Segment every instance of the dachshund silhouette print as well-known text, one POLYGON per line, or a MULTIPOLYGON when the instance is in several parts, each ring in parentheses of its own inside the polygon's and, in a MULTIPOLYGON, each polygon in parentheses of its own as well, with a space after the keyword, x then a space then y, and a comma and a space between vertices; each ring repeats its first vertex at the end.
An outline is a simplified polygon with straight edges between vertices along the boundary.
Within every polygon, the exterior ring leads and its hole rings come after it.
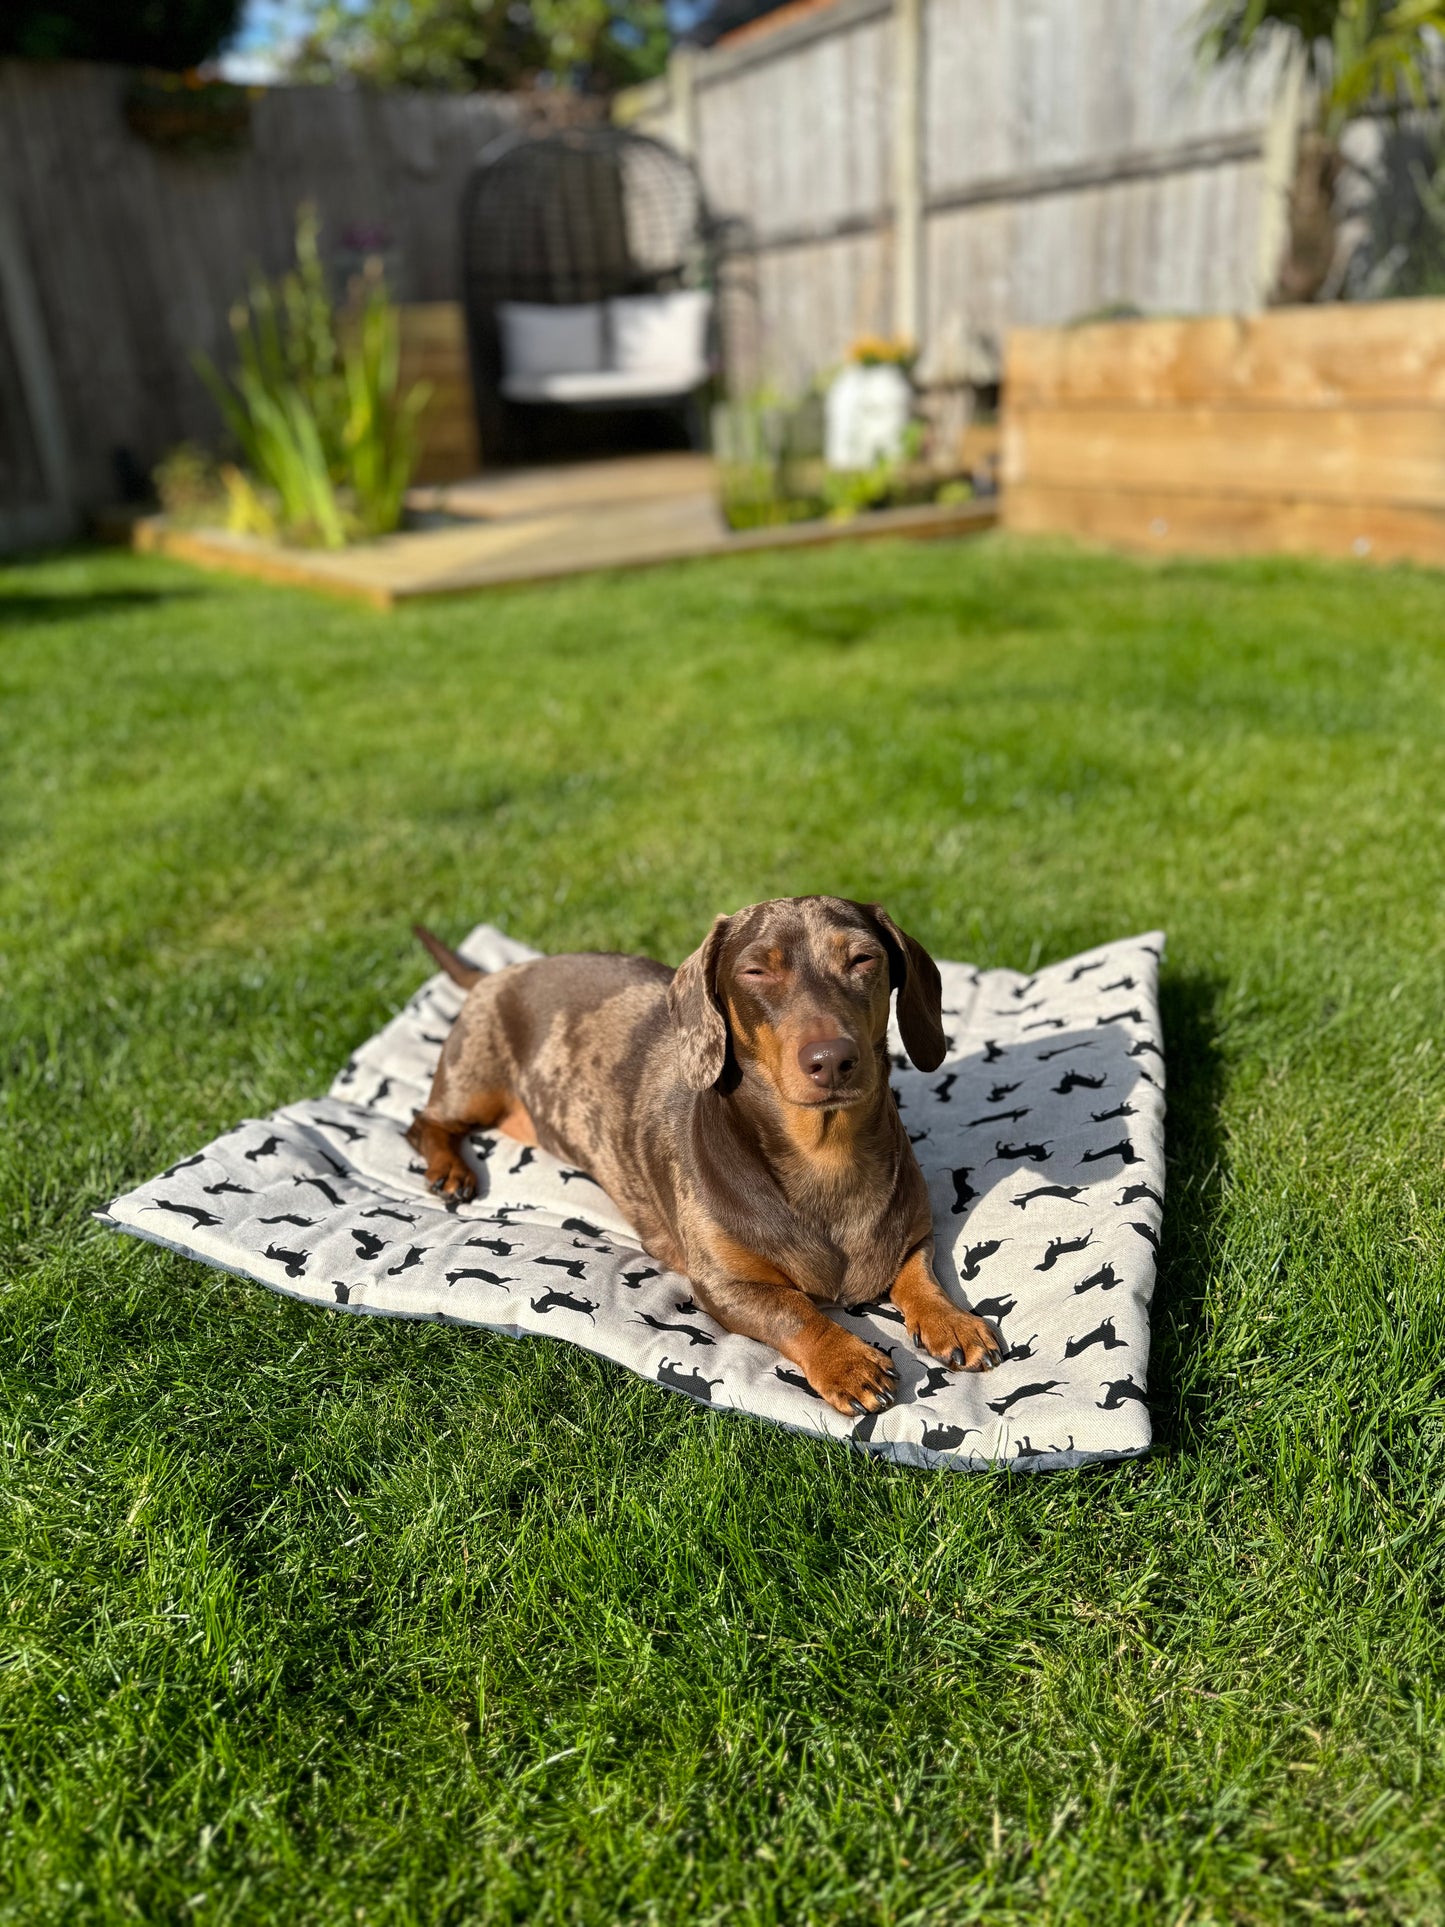
POLYGON ((363 1211, 357 1214, 364 1218, 371 1219, 386 1217, 408 1225, 414 1225, 416 1221, 415 1215, 403 1212, 382 1206, 378 1206, 369 1210, 363 1211))
POLYGON ((427 1033, 423 1031, 419 1033, 421 1041, 434 1046, 442 1046, 447 1041, 446 1036, 439 1034, 427 1033))
POLYGON ((704 1377, 695 1369, 684 1372, 680 1364, 664 1359, 660 1364, 656 1375, 657 1383, 705 1402, 712 1402, 712 1387, 723 1383, 722 1378, 710 1379, 704 1377))
POLYGON ((574 1180, 581 1180, 601 1189, 597 1182, 588 1172, 574 1168, 562 1168, 559 1174, 563 1183, 567 1184, 574 1180))
POLYGON ((509 1170, 509 1175, 516 1175, 526 1168, 535 1161, 535 1154, 532 1146, 524 1146, 517 1161, 509 1170))
POLYGON ((1077 965, 1071 973, 1067 981, 1072 984, 1080 981, 1084 975, 1104 967, 1108 963, 1108 958, 1100 958, 1093 961, 1077 965))
POLYGON ((697 1315, 699 1308, 690 1297, 682 1300, 674 1301, 674 1310, 678 1313, 684 1315, 697 1315))
POLYGON ((1065 1381, 1051 1381, 1023 1385, 999 1400, 988 1402, 990 1410, 1002 1417, 1016 1405, 1027 1400, 1041 1396, 1062 1397, 1062 1392, 1054 1388, 1064 1385, 1065 1381))
POLYGON ((962 1444, 963 1439, 973 1433, 978 1432, 979 1428, 964 1428, 947 1424, 946 1426, 926 1427, 919 1442, 925 1450, 937 1452, 952 1452, 962 1444))
POLYGON ((974 1167, 960 1167, 950 1173, 954 1189, 954 1202, 950 1208, 953 1215, 959 1215, 966 1211, 969 1205, 980 1195, 968 1182, 974 1167))
POLYGON ((535 1263, 565 1270, 571 1279, 584 1282, 586 1277, 585 1262, 580 1259, 572 1260, 545 1256, 534 1259, 535 1263))
POLYGON ((1092 1121, 1098 1123, 1126 1118, 1136 1115, 1135 1107, 1126 1101, 1121 1103, 1112 1109, 1090 1114, 1092 1121))
POLYGON ((562 1229, 578 1233, 594 1239, 604 1239, 607 1235, 603 1229, 580 1217, 571 1217, 563 1220, 562 1229))
POLYGON ((1081 1295, 1096 1287, 1104 1291, 1112 1290, 1121 1282, 1110 1263, 1106 1261, 1099 1270, 1073 1287, 1073 1295, 1081 1295))
POLYGON ((1126 1138, 1112 1145, 1084 1153, 1078 1161, 1082 1163, 1101 1161, 1117 1156, 1126 1166, 1143 1161, 1134 1148, 1130 1139, 1126 1138))
POLYGON ((821 1402, 821 1395, 817 1393, 802 1374, 790 1371, 781 1366, 775 1368, 775 1375, 779 1381, 805 1393, 816 1401, 821 1402))
POLYGON ((1117 1202, 1118 1206, 1122 1207, 1147 1199, 1163 1210, 1163 1199, 1149 1184, 1141 1182, 1126 1186, 1117 1202))
POLYGON ((478 1133, 474 1133, 466 1140, 480 1162, 487 1162, 497 1148, 497 1139, 478 1133))
POLYGON ((1153 1226, 1143 1221, 1130 1221, 1132 1229, 1149 1244, 1157 1259, 1161 1249, 1160 1240, 1157 1232, 1153 1226))
POLYGON ((1157 1056, 1162 1060, 1164 1054, 1160 1046, 1146 1038, 1137 1041, 1125 1054, 1131 1058, 1135 1058, 1145 1054, 1151 1053, 1157 1056))
POLYGON ((427 1248, 413 1245, 408 1250, 405 1256, 398 1264, 388 1268, 387 1276, 396 1276, 420 1264, 427 1252, 427 1248))
POLYGON ((367 1132, 344 1122, 315 1117, 309 1120, 313 1127, 335 1132, 343 1136, 348 1143, 366 1140, 367 1132))
POLYGON ((894 1100, 896 1109, 900 1112, 907 1108, 901 1091, 895 1086, 890 1085, 890 1090, 894 1100))
POLYGON ((1050 1198, 1073 1203, 1079 1202, 1083 1185, 1069 1186, 1051 1184, 1038 1187, 1009 1201, 1023 1212, 1029 1204, 1039 1199, 1050 1198))
POLYGON ((992 1086, 988 1094, 988 1101, 992 1104, 997 1104, 1003 1102, 1005 1098, 1021 1087, 1018 1081, 1011 1083, 997 1083, 992 1086))
POLYGON ((687 1337, 690 1347, 715 1345, 713 1336, 699 1328, 683 1324, 674 1324, 645 1313, 638 1315, 639 1320, 656 1331, 678 1333, 687 1337))
POLYGON ((1110 1411, 1120 1409, 1125 1402, 1132 1401, 1147 1404, 1146 1392, 1135 1382, 1133 1374, 1129 1373, 1121 1381, 1101 1382, 1101 1389, 1105 1389, 1105 1399, 1095 1402, 1098 1409, 1110 1411))
POLYGON ((366 1102, 370 1104, 375 1104, 385 1099, 390 1093, 392 1086, 392 1079, 387 1076, 383 1076, 377 1088, 366 1102))
POLYGON ((153 1211, 165 1211, 176 1215, 189 1217, 194 1227, 198 1228, 219 1225, 222 1221, 218 1216, 198 1206, 165 1200, 158 1200, 142 1209, 153 1211))
POLYGON ((520 1247, 504 1239, 481 1237, 473 1237, 465 1241, 467 1247, 484 1248, 491 1251, 496 1257, 507 1257, 520 1247))
POLYGON ((576 1297, 562 1291, 549 1289, 541 1297, 529 1300, 532 1310, 540 1315, 545 1315, 557 1309, 570 1311, 587 1317, 590 1321, 595 1323, 596 1302, 576 1297))
POLYGON ((1023 1117, 1029 1114, 1029 1107, 1022 1107, 1013 1110, 990 1113, 970 1120, 968 1128, 975 1128, 990 1123, 1000 1121, 1016 1122, 1023 1117))
POLYGON ((260 1218, 256 1222, 265 1225, 287 1223, 299 1228, 310 1228, 322 1221, 305 1217, 295 1213, 284 1213, 260 1218))
POLYGON ((971 1307, 977 1316, 996 1324, 1007 1318, 1015 1308, 1017 1301, 1012 1295, 1002 1295, 981 1301, 971 1307))
POLYGON ((326 1180, 312 1176, 298 1176, 293 1179, 294 1184, 298 1186, 308 1185, 318 1189, 331 1204, 338 1207, 344 1206, 345 1201, 336 1193, 326 1180))
POLYGON ((899 1309, 884 1301, 875 1301, 870 1303, 854 1305, 840 1305, 836 1308, 845 1316, 852 1318, 874 1317, 889 1322, 902 1325, 906 1322, 903 1314, 899 1309))
POLYGON ((202 1189, 205 1194, 213 1196, 228 1193, 247 1195, 254 1195, 252 1188, 243 1186, 227 1180, 221 1180, 214 1184, 203 1185, 202 1189))
POLYGON ((927 1370, 925 1382, 916 1390, 915 1399, 931 1398, 948 1385, 953 1375, 947 1367, 932 1367, 927 1370))
POLYGON ((660 1272, 652 1267, 622 1274, 622 1282, 625 1287, 632 1290, 640 1289, 645 1281, 661 1276, 660 1272))
POLYGON ((1009 994, 1016 1000, 1020 1001, 1029 995, 1039 980, 1037 975, 1032 975, 1022 984, 1012 989, 1009 994))
POLYGON ((1093 1235, 1092 1228, 1082 1236, 1074 1239, 1055 1238, 1050 1240, 1042 1261, 1033 1268, 1039 1272, 1051 1270, 1061 1257, 1082 1251, 1090 1245, 1093 1235))
POLYGON ((342 1281, 334 1280, 333 1285, 336 1303, 343 1305, 349 1303, 351 1294, 350 1287, 342 1281))
POLYGON ((178 1161, 160 1174, 161 1181, 173 1178, 179 1171, 199 1165, 204 1161, 207 1154, 203 1152, 198 1152, 186 1158, 178 1161))
POLYGON ((277 1155, 282 1141, 279 1136, 271 1134, 261 1144, 246 1151, 243 1155, 249 1161, 256 1161, 277 1155))
POLYGON ((263 1255, 271 1261, 282 1264, 288 1277, 297 1278, 305 1273, 308 1254, 286 1250, 274 1245, 268 1245, 263 1255))
POLYGON ((1036 1332, 1029 1339, 1016 1344, 1010 1344, 1006 1354, 1007 1362, 1012 1363, 1026 1362, 1035 1356, 1034 1348, 1038 1337, 1036 1332))
POLYGON ((354 1080, 360 1065, 357 1057, 354 1053, 348 1059, 336 1081, 342 1084, 349 1084, 354 1080))
POLYGON ((1060 1018, 1045 1018, 1036 1020, 1021 1026, 1021 1034, 1047 1028, 1058 1031, 1067 1028, 1067 1020, 1060 1018))
POLYGON ((1047 1160, 1051 1140, 1040 1143, 1027 1143, 1019 1145, 1007 1144, 1001 1141, 996 1141, 996 1156, 989 1161, 1020 1161, 1024 1160, 1041 1163, 1047 1160))
POLYGON ((1082 1049, 1093 1047, 1093 1040, 1086 1039, 1066 1046, 1060 1046, 1050 1050, 1037 1052, 1036 1061, 1041 1063, 1048 1062, 1061 1055, 1070 1053, 1082 1049))
POLYGON ((1011 1241, 1006 1239, 995 1239, 972 1246, 966 1247, 959 1265, 959 1277, 966 1282, 974 1282, 978 1276, 981 1265, 1000 1250, 1002 1243, 1011 1241))
POLYGON ((1104 1075, 1092 1076, 1069 1069, 1063 1076, 1060 1082, 1054 1089, 1057 1095, 1067 1095, 1077 1088, 1099 1089, 1103 1087, 1107 1080, 1104 1075))
POLYGON ((1097 1017, 1095 1021, 1097 1027, 1105 1027, 1127 1021, 1141 1022, 1145 1021, 1143 1014, 1136 1006, 1125 1010, 1097 1017))
POLYGON ((1022 1004, 1014 1011, 1006 1010, 994 1010, 988 1014, 1001 1017, 1020 1016, 1026 1015, 1029 1011, 1042 1008, 1046 1005, 1047 999, 1040 998, 1030 1003, 1022 1004))
POLYGON ((982 1061, 986 1065, 994 1063, 1002 1059, 1006 1054, 1006 1050, 993 1040, 989 1039, 984 1041, 984 1050, 985 1054, 982 1061))
POLYGON ((926 1128, 915 1133, 908 1133, 909 1143, 916 1144, 928 1138, 930 1134, 926 1128))
POLYGON ((1100 1345, 1106 1350, 1127 1348, 1127 1341, 1117 1336, 1112 1316, 1106 1316, 1096 1328, 1085 1334, 1067 1341, 1064 1354, 1066 1360, 1076 1357, 1094 1345, 1100 1345))
POLYGON ((1131 976, 1127 975, 1109 985, 1100 987, 1099 995, 1107 995, 1116 991, 1127 992, 1132 991, 1137 987, 1135 979, 1131 976))
POLYGON ((951 1103, 951 1091, 953 1086, 957 1081, 958 1073, 947 1073, 936 1086, 932 1087, 933 1094, 940 1103, 951 1103))
POLYGON ((1018 1442, 1011 1464, 1020 1465, 1034 1462, 1051 1455, 1074 1451, 1074 1442, 1073 1435, 1069 1435, 1065 1447, 1060 1447, 1052 1444, 1038 1448, 1034 1448, 1028 1436, 1024 1435, 1018 1442))
POLYGON ((461 1268, 446 1273, 446 1281, 449 1286, 453 1286, 462 1279, 476 1279, 494 1286, 503 1287, 518 1280, 510 1277, 500 1276, 484 1269, 474 1268, 461 1268))
POLYGON ((387 1242, 374 1234, 358 1228, 353 1228, 350 1233, 356 1245, 356 1254, 359 1259, 366 1261, 374 1260, 388 1247, 387 1242))

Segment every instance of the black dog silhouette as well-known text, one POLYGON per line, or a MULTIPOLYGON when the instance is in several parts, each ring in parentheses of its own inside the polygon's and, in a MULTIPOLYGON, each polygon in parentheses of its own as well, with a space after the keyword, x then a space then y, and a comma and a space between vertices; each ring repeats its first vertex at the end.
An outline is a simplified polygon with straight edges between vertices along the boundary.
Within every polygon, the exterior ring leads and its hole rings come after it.
POLYGON ((1110 1411, 1118 1410, 1127 1400, 1147 1404, 1146 1392, 1134 1382, 1133 1373, 1128 1373, 1123 1380, 1111 1382, 1103 1381, 1100 1387, 1106 1391, 1105 1399, 1096 1402, 1096 1408, 1110 1411))
POLYGON ((336 1081, 345 1084, 353 1082, 359 1066, 357 1057, 354 1053, 348 1059, 336 1081))
POLYGON ((998 1061, 1006 1054, 1006 1050, 991 1039, 984 1042, 984 1064, 991 1064, 998 1061))
POLYGON ((1163 1206, 1163 1199, 1149 1184, 1141 1182, 1126 1186, 1117 1202, 1120 1208, 1146 1199, 1153 1202, 1162 1210, 1163 1206))
POLYGON ((387 1242, 374 1234, 354 1227, 350 1233, 357 1247, 356 1255, 360 1260, 369 1261, 374 1260, 388 1247, 387 1242))
POLYGON ((933 1367, 928 1369, 925 1382, 917 1391, 915 1395, 917 1399, 931 1398, 947 1386, 952 1375, 947 1367, 933 1367))
POLYGON ((1134 1148, 1130 1140, 1127 1138, 1115 1144, 1085 1153, 1080 1158, 1080 1163, 1101 1161, 1117 1156, 1126 1165, 1137 1163, 1143 1161, 1134 1148))
POLYGON ((1135 1058, 1148 1053, 1154 1054, 1162 1060, 1164 1055, 1160 1046, 1149 1039, 1145 1038, 1137 1041, 1125 1054, 1131 1058, 1135 1058))
POLYGON ((333 1281, 333 1285, 336 1303, 344 1305, 350 1301, 350 1287, 342 1281, 333 1281))
POLYGON ((968 1205, 980 1195, 968 1182, 973 1167, 961 1167, 953 1170, 950 1174, 954 1189, 954 1201, 951 1207, 952 1215, 958 1215, 966 1211, 968 1205))
POLYGON ((1010 1344, 1007 1354, 1007 1360, 1011 1363, 1024 1362, 1031 1359, 1035 1356, 1034 1349, 1038 1336, 1036 1332, 1029 1339, 1016 1344, 1010 1344))
POLYGON ((902 1313, 890 1303, 881 1300, 865 1304, 849 1305, 840 1305, 836 1308, 845 1316, 854 1318, 873 1317, 901 1325, 906 1322, 902 1313))
POLYGON ((1040 1396, 1062 1397, 1062 1393, 1054 1388, 1066 1382, 1053 1380, 1020 1386, 1000 1400, 989 1402, 989 1409, 1002 1416, 1020 1402, 1040 1396))
POLYGON ((933 1089, 933 1093, 940 1102, 946 1103, 951 1102, 951 1090, 957 1079, 957 1073, 947 1073, 933 1089))
POLYGON ((611 1255, 613 1247, 604 1243, 595 1243, 574 1236, 572 1243, 575 1248, 602 1255, 611 1255))
POLYGON ((1157 1257, 1161 1249, 1159 1237, 1153 1226, 1144 1221, 1131 1221, 1131 1228, 1135 1230, 1151 1248, 1157 1257))
POLYGON ((374 1104, 384 1099, 390 1094, 392 1083, 391 1077, 383 1077, 368 1102, 374 1104))
POLYGON ((206 1152, 198 1152, 186 1158, 178 1161, 160 1174, 162 1181, 173 1177, 181 1170, 193 1167, 205 1161, 206 1152))
MULTIPOLYGON (((1042 998, 1027 1004, 1021 1004, 1017 1010, 995 1010, 989 1013, 1000 1017, 1021 1016, 1034 1009, 1043 1008, 1047 1000, 1042 998)), ((1010 993, 1016 995, 1019 993, 1010 993)))
POLYGON ((1092 1121, 1099 1123, 1130 1117, 1136 1115, 1135 1107, 1126 1101, 1121 1103, 1112 1109, 1096 1113, 1090 1112, 1092 1121))
POLYGON ((214 1196, 226 1193, 232 1193, 244 1195, 254 1195, 252 1188, 240 1185, 228 1180, 221 1180, 214 1184, 203 1185, 202 1189, 205 1194, 214 1196))
POLYGON ((475 1237, 465 1240, 467 1247, 486 1248, 499 1257, 506 1257, 519 1248, 514 1244, 499 1238, 475 1237))
POLYGON ((1037 1271, 1051 1270, 1061 1257, 1081 1251, 1089 1246, 1092 1240, 1092 1228, 1081 1237, 1070 1240, 1059 1238, 1050 1239, 1042 1261, 1033 1268, 1037 1271))
POLYGON ((219 1225, 222 1221, 218 1216, 198 1206, 165 1200, 159 1200, 142 1208, 146 1210, 161 1210, 190 1218, 195 1228, 219 1225))
POLYGON ((494 1137, 488 1137, 479 1133, 474 1133, 467 1140, 478 1160, 484 1163, 488 1161, 497 1148, 498 1140, 494 1137))
POLYGON ((650 1279, 659 1277, 661 1273, 653 1268, 647 1268, 642 1270, 626 1273, 622 1277, 622 1282, 626 1288, 634 1290, 640 1289, 643 1283, 650 1279))
POLYGON ((1050 1184, 1038 1187, 1031 1191, 1014 1198, 1009 1202, 1024 1211, 1030 1203, 1041 1198, 1054 1198, 1072 1203, 1078 1202, 1083 1186, 1067 1186, 1050 1184))
POLYGON ((1018 1442, 1011 1464, 1015 1465, 1035 1461, 1053 1454, 1072 1451, 1074 1447, 1073 1435, 1069 1435, 1066 1446, 1062 1447, 1053 1444, 1035 1449, 1028 1436, 1024 1435, 1018 1442))
POLYGON ((1136 981, 1131 975, 1126 975, 1110 985, 1100 987, 1099 994, 1106 995, 1115 991, 1132 992, 1136 987, 1136 981))
POLYGON ((535 1161, 534 1147, 526 1146, 522 1150, 517 1161, 509 1170, 509 1175, 516 1175, 535 1161))
POLYGON ((1068 1026, 1066 1020, 1061 1018, 1044 1018, 1021 1026, 1021 1033, 1049 1028, 1060 1031, 1068 1026))
POLYGON ((294 1278, 302 1276, 305 1272, 308 1254, 291 1251, 273 1245, 267 1247, 264 1254, 265 1257, 284 1266, 287 1276, 294 1278))
POLYGON ((969 1128, 974 1128, 991 1122, 1004 1121, 1015 1122, 1029 1114, 1029 1107, 1021 1107, 1013 1110, 996 1112, 984 1115, 969 1121, 969 1128))
POLYGON ((972 1282, 977 1278, 981 1264, 997 1253, 1006 1239, 994 1239, 965 1249, 959 1268, 959 1277, 966 1282, 972 1282))
POLYGON ((1108 1081, 1104 1075, 1093 1076, 1069 1070, 1062 1077, 1058 1086, 1054 1087, 1056 1094, 1067 1095, 1077 1088, 1100 1089, 1108 1081))
POLYGON ((901 1091, 896 1087, 890 1085, 891 1094, 894 1100, 896 1109, 901 1112, 907 1107, 904 1101, 901 1091))
POLYGON ((950 1452, 957 1449, 965 1437, 980 1429, 951 1426, 925 1427, 920 1443, 924 1449, 937 1452, 950 1452))
POLYGON ((292 1180, 298 1186, 308 1185, 318 1189, 334 1206, 341 1207, 345 1202, 324 1179, 312 1176, 298 1177, 292 1180))
POLYGON ((712 1402, 712 1386, 723 1383, 722 1378, 706 1379, 696 1369, 684 1373, 680 1364, 664 1359, 660 1364, 656 1375, 657 1383, 705 1402, 712 1402))
POLYGON ((910 1143, 916 1144, 928 1138, 930 1134, 926 1128, 916 1133, 908 1133, 910 1143))
POLYGON ((1099 1270, 1073 1287, 1073 1295, 1080 1295, 1096 1287, 1104 1291, 1112 1290, 1121 1282, 1110 1263, 1106 1262, 1099 1270))
POLYGON ((1047 1160, 1051 1140, 1043 1143, 1027 1143, 1020 1145, 1005 1144, 1001 1141, 996 1141, 996 1156, 991 1161, 1014 1161, 1025 1160, 1040 1163, 1047 1160))
POLYGON ((1003 1295, 980 1301, 972 1307, 976 1315, 985 1319, 992 1323, 998 1323, 1007 1318, 1016 1306, 1017 1300, 1011 1295, 1003 1295))
POLYGON ((1145 1021, 1143 1014, 1135 1006, 1131 1008, 1107 1015, 1102 1015, 1096 1018, 1096 1026, 1104 1027, 1126 1021, 1141 1022, 1145 1021))
POLYGON ((257 1222, 267 1225, 283 1223, 291 1224, 299 1228, 310 1228, 322 1221, 308 1218, 295 1213, 284 1213, 258 1219, 257 1222))
POLYGON ((280 1148, 282 1140, 278 1136, 271 1134, 261 1144, 245 1152, 244 1156, 249 1161, 258 1161, 259 1159, 276 1155, 280 1148))
POLYGON ((1081 1354, 1095 1344, 1100 1345, 1106 1350, 1126 1348, 1127 1342, 1116 1335, 1113 1316, 1106 1316, 1098 1326, 1088 1333, 1067 1341, 1064 1355, 1065 1359, 1071 1359, 1081 1354))
POLYGON ((563 1168, 559 1174, 564 1184, 577 1180, 585 1181, 597 1188, 601 1188, 590 1174, 582 1170, 573 1168, 563 1168))
POLYGON ((1012 989, 1009 994, 1017 1000, 1021 1000, 1031 992, 1039 980, 1037 973, 1026 979, 1024 983, 1012 989))
POLYGON ((782 1382, 821 1402, 821 1395, 817 1393, 802 1374, 790 1371, 781 1366, 775 1368, 775 1376, 782 1382))
POLYGON ((1009 1084, 997 1083, 992 1086, 988 1094, 988 1101, 993 1104, 1001 1103, 1008 1096, 1021 1087, 1018 1081, 1009 1084))
POLYGON ((512 1282, 518 1282, 515 1278, 494 1274, 488 1270, 477 1268, 460 1268, 446 1274, 446 1280, 449 1286, 453 1286, 461 1279, 476 1279, 494 1286, 503 1287, 512 1282))
POLYGON ((646 1313, 637 1315, 641 1321, 654 1330, 678 1333, 688 1337, 690 1348, 699 1345, 712 1346, 715 1342, 713 1336, 699 1328, 683 1324, 672 1324, 646 1313))
POLYGON ((308 1121, 315 1127, 341 1134, 347 1142, 364 1141, 367 1134, 363 1131, 344 1122, 328 1120, 323 1118, 313 1117, 308 1121))
POLYGON ((585 1261, 551 1257, 540 1257, 534 1261, 541 1265, 564 1269, 571 1279, 585 1282, 586 1275, 585 1261))
POLYGON ((1036 1061, 1042 1063, 1051 1061, 1058 1056, 1082 1049, 1093 1047, 1093 1040, 1084 1040, 1065 1046, 1061 1046, 1037 1053, 1036 1061))
POLYGON ((402 1261, 396 1265, 388 1268, 387 1275, 395 1276, 420 1264, 426 1253, 427 1248, 423 1247, 411 1246, 402 1261))
POLYGON ((555 1309, 563 1309, 586 1316, 593 1322, 597 1302, 578 1298, 561 1291, 549 1289, 539 1299, 535 1298, 529 1301, 534 1312, 544 1315, 555 1309))
POLYGON ((603 1229, 580 1217, 570 1217, 563 1221, 562 1228, 595 1239, 604 1239, 607 1235, 603 1229))
POLYGON ((408 1225, 413 1225, 416 1221, 414 1214, 410 1214, 387 1207, 378 1206, 369 1210, 360 1212, 359 1216, 370 1219, 386 1217, 408 1225))
POLYGON ((1104 967, 1108 961, 1106 957, 1076 966, 1070 975, 1068 980, 1071 984, 1077 982, 1086 974, 1104 967))

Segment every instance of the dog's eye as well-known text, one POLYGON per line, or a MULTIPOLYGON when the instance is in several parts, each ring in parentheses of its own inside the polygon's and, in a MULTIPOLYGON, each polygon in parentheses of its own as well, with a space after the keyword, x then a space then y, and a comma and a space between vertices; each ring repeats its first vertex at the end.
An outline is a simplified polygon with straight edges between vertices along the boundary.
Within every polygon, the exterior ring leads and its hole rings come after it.
POLYGON ((740 968, 738 973, 742 978, 765 979, 769 978, 772 974, 764 965, 747 965, 740 968))
POLYGON ((868 953, 861 953, 850 958, 847 967, 849 971, 855 971, 873 966, 877 961, 876 955, 868 953))

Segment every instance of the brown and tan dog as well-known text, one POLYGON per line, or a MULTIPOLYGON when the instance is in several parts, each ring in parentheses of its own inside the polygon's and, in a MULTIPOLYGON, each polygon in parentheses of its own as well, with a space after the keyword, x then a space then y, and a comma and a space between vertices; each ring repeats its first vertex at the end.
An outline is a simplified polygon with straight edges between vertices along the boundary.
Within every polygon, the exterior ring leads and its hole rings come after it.
POLYGON ((900 1035, 915 1066, 932 1071, 945 1056, 939 972, 929 954, 878 906, 815 896, 765 902, 716 919, 703 944, 675 970, 646 958, 612 954, 557 955, 482 974, 418 925, 417 936, 469 995, 443 1049, 429 1098, 406 1135, 425 1160, 431 1190, 458 1203, 472 1198, 476 1184, 458 1149, 468 1131, 492 1127, 587 1170, 609 1193, 656 1261, 690 1278, 699 1304, 724 1328, 762 1340, 798 1365, 821 1397, 847 1415, 884 1409, 897 1392, 887 1356, 823 1315, 820 1304, 862 1305, 891 1295, 914 1342, 953 1369, 989 1369, 1003 1348, 988 1324, 952 1303, 933 1273, 933 1233, 927 1190, 890 1090, 886 1040, 891 991, 897 988, 900 1035))

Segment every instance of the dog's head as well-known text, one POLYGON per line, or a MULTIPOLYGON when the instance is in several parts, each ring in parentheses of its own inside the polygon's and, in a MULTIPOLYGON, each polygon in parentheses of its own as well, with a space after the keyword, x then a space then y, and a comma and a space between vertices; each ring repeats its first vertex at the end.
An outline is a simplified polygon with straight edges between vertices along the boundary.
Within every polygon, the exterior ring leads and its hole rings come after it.
POLYGON ((703 944, 678 967, 668 994, 683 1076, 693 1090, 704 1091, 722 1079, 731 1052, 740 1073, 759 1072, 786 1103, 811 1109, 840 1109, 869 1100, 887 1076, 886 1040, 891 993, 897 989, 899 1027, 907 1053, 919 1069, 933 1070, 947 1049, 941 1023, 941 985, 937 967, 922 946, 900 929, 882 907, 827 896, 771 900, 716 919, 703 944))

